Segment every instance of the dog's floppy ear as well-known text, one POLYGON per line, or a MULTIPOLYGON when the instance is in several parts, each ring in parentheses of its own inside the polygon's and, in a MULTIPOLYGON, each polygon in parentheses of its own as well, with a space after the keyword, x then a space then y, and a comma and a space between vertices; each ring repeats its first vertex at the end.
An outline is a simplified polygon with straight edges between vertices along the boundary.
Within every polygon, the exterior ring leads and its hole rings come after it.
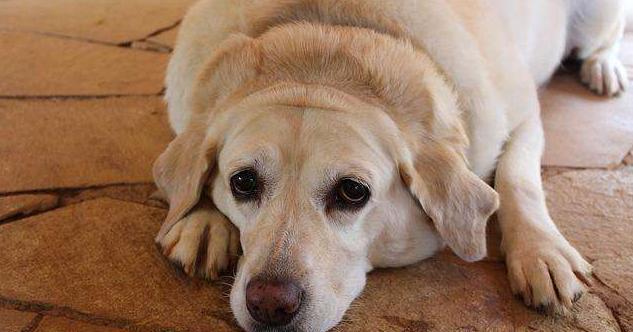
POLYGON ((203 188, 214 165, 222 126, 219 114, 225 106, 226 101, 242 86, 254 77, 257 71, 258 55, 254 40, 244 35, 233 35, 223 42, 210 60, 206 63, 198 76, 191 98, 191 118, 185 130, 176 137, 154 163, 153 174, 156 185, 169 204, 169 212, 157 236, 157 240, 162 239, 176 223, 182 219, 199 201, 203 188))
POLYGON ((211 165, 215 164, 216 144, 215 139, 206 139, 204 128, 194 128, 197 126, 191 126, 173 140, 159 157, 154 164, 153 171, 154 180, 159 190, 165 197, 169 204, 169 213, 158 234, 157 239, 163 238, 172 227, 187 214, 199 200, 205 183, 211 170, 211 165))
POLYGON ((486 256, 486 233, 485 229, 487 220, 498 208, 499 202, 497 193, 481 179, 469 170, 464 158, 453 149, 441 146, 437 143, 425 144, 424 150, 400 165, 401 176, 408 185, 412 193, 419 201, 426 214, 432 219, 436 229, 444 240, 458 256, 467 261, 476 261, 486 256))

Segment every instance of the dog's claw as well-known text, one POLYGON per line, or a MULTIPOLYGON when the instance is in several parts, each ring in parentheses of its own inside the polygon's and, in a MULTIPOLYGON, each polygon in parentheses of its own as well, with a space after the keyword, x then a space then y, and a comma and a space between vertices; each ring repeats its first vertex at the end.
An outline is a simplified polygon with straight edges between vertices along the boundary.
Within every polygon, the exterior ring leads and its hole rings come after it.
POLYGON ((583 293, 581 292, 577 292, 576 294, 575 292, 572 302, 574 303, 581 299, 581 298, 583 295, 583 293))

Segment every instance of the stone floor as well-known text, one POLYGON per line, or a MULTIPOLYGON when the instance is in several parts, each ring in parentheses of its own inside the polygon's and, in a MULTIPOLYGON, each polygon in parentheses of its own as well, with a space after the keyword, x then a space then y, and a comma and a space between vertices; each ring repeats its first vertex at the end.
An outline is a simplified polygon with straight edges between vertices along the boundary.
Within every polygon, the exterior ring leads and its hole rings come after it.
MULTIPOLYGON (((147 199, 154 188, 149 170, 154 159, 171 139, 161 99, 164 71, 187 0, 57 0, 0 0, 0 235, 0 331, 56 332, 63 331, 115 332, 126 331, 237 331, 227 300, 230 279, 215 283, 189 279, 171 268, 156 251, 152 240, 167 212, 147 199)), ((620 331, 633 331, 633 94, 610 100, 589 94, 570 73, 559 75, 542 93, 547 143, 543 170, 551 213, 565 235, 595 266, 594 287, 569 317, 548 318, 526 308, 510 294, 503 263, 494 257, 468 265, 446 252, 412 267, 371 272, 366 289, 337 331, 620 331)), ((621 54, 633 79, 633 33, 628 35, 621 54)))

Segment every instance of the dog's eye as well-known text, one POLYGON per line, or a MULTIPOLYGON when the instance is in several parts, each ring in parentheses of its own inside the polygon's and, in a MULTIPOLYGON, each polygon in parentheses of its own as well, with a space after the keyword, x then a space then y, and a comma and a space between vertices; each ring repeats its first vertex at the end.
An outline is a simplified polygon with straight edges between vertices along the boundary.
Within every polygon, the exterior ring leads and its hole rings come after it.
POLYGON ((355 180, 349 178, 345 178, 340 181, 337 186, 337 201, 347 207, 360 207, 364 205, 369 198, 370 194, 369 188, 363 184, 355 180))
POLYGON ((259 193, 259 183, 257 173, 251 169, 247 169, 239 172, 232 176, 230 180, 231 189, 233 194, 236 199, 247 200, 256 198, 259 193))

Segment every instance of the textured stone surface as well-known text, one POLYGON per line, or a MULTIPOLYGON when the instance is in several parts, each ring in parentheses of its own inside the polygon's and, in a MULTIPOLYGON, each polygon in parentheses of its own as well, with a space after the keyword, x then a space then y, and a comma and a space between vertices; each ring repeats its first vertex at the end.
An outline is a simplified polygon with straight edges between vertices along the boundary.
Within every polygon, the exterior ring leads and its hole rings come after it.
POLYGON ((633 255, 633 188, 633 166, 614 171, 592 170, 567 172, 548 178, 544 184, 552 217, 561 230, 582 253, 593 260, 616 257, 623 255, 633 255))
MULTIPOLYGON (((214 331, 233 330, 231 315, 222 288, 215 284, 199 283, 180 278, 162 259, 151 243, 165 211, 108 199, 97 199, 5 225, 0 233, 0 243, 4 243, 11 249, 0 252, 0 263, 9 268, 0 270, 0 296, 67 307, 93 315, 118 318, 138 327, 176 327, 193 331, 206 331, 212 326, 214 331), (49 284, 65 284, 64 288, 51 288, 49 284), (30 275, 25 281, 23 275, 30 275)), ((380 270, 371 274, 364 296, 357 301, 341 331, 381 328, 386 331, 418 330, 423 327, 439 330, 452 330, 462 327, 478 329, 510 329, 514 326, 530 326, 543 330, 576 331, 615 331, 615 322, 602 302, 591 295, 582 300, 577 314, 573 318, 553 319, 532 312, 511 296, 502 263, 465 264, 448 253, 405 269, 380 270), (452 319, 458 313, 460 320, 452 319)))
POLYGON ((36 314, 28 312, 24 312, 13 310, 0 308, 0 331, 5 332, 20 332, 32 321, 36 314))
POLYGON ((0 2, 0 28, 42 32, 114 43, 120 43, 140 39, 158 30, 172 25, 180 20, 188 7, 195 0, 92 0, 88 1, 80 0, 59 0, 53 1, 31 0, 5 0, 0 2))
POLYGON ((595 273, 600 280, 628 301, 633 304, 633 257, 630 252, 626 252, 620 257, 609 259, 602 259, 594 262, 595 273))
POLYGON ((444 254, 413 266, 401 269, 378 270, 370 274, 367 287, 361 298, 357 300, 338 331, 510 331, 518 329, 546 331, 618 331, 617 324, 604 304, 595 296, 591 294, 582 298, 576 310, 570 318, 553 318, 541 315, 526 308, 521 302, 512 296, 506 277, 505 267, 499 263, 483 262, 471 264, 465 263, 449 254, 444 254))
MULTIPOLYGON (((543 164, 550 166, 583 167, 607 167, 621 162, 624 157, 633 145, 633 89, 628 89, 626 93, 616 98, 608 98, 595 95, 579 82, 577 75, 565 74, 556 76, 541 93, 541 102, 546 142, 543 164)), ((628 68, 629 76, 633 80, 633 33, 629 33, 623 43, 620 57, 628 68)))
POLYGON ((47 101, 27 101, 0 100, 0 159, 0 192, 8 192, 67 187, 77 187, 119 183, 152 182, 151 169, 153 162, 172 137, 165 118, 164 106, 159 97, 140 97, 136 98, 110 98, 104 99, 47 101))
POLYGON ((165 210, 103 198, 73 205, 44 214, 0 226, 0 243, 4 244, 0 255, 0 296, 27 301, 45 302, 54 306, 68 307, 90 315, 109 317, 128 322, 132 326, 151 328, 175 328, 191 331, 231 331, 235 329, 226 322, 231 322, 227 299, 223 294, 226 290, 217 284, 201 283, 181 278, 161 256, 154 246, 153 239, 165 215, 165 210), (64 287, 51 287, 51 285, 64 285, 64 287))
POLYGON ((117 328, 104 326, 94 325, 89 324, 81 322, 74 321, 61 317, 54 317, 48 316, 43 319, 35 330, 35 332, 68 332, 72 331, 85 332, 125 332, 125 330, 117 328))
POLYGON ((27 215, 35 212, 44 211, 56 207, 59 202, 58 196, 49 194, 25 194, 23 195, 17 195, 0 197, 0 221, 12 217, 19 215, 27 215))
POLYGON ((599 287, 596 291, 617 316, 623 331, 633 331, 633 259, 633 201, 633 167, 628 167, 613 171, 593 170, 566 172, 549 178, 544 182, 548 195, 548 204, 553 218, 561 230, 575 247, 591 260, 594 267, 594 274, 605 287, 599 287))
POLYGON ((82 42, 74 40, 44 36, 35 34, 0 31, 0 45, 10 45, 10 47, 0 47, 0 96, 52 96, 156 94, 162 90, 165 66, 168 58, 167 54, 82 42))
POLYGON ((595 95, 578 82, 577 77, 570 75, 560 75, 555 78, 541 94, 542 108, 546 142, 543 164, 547 166, 588 167, 607 167, 620 163, 633 145, 633 92, 629 91, 625 94, 616 98, 608 98, 595 95))
POLYGON ((171 47, 172 49, 175 45, 175 44, 178 32, 178 27, 175 27, 152 37, 148 38, 148 40, 154 42, 171 47))
POLYGON ((60 202, 63 205, 75 204, 84 201, 104 197, 150 205, 155 206, 162 206, 159 201, 151 199, 152 194, 157 190, 153 183, 151 184, 119 185, 108 186, 100 188, 89 188, 70 193, 66 193, 61 197, 60 202))

